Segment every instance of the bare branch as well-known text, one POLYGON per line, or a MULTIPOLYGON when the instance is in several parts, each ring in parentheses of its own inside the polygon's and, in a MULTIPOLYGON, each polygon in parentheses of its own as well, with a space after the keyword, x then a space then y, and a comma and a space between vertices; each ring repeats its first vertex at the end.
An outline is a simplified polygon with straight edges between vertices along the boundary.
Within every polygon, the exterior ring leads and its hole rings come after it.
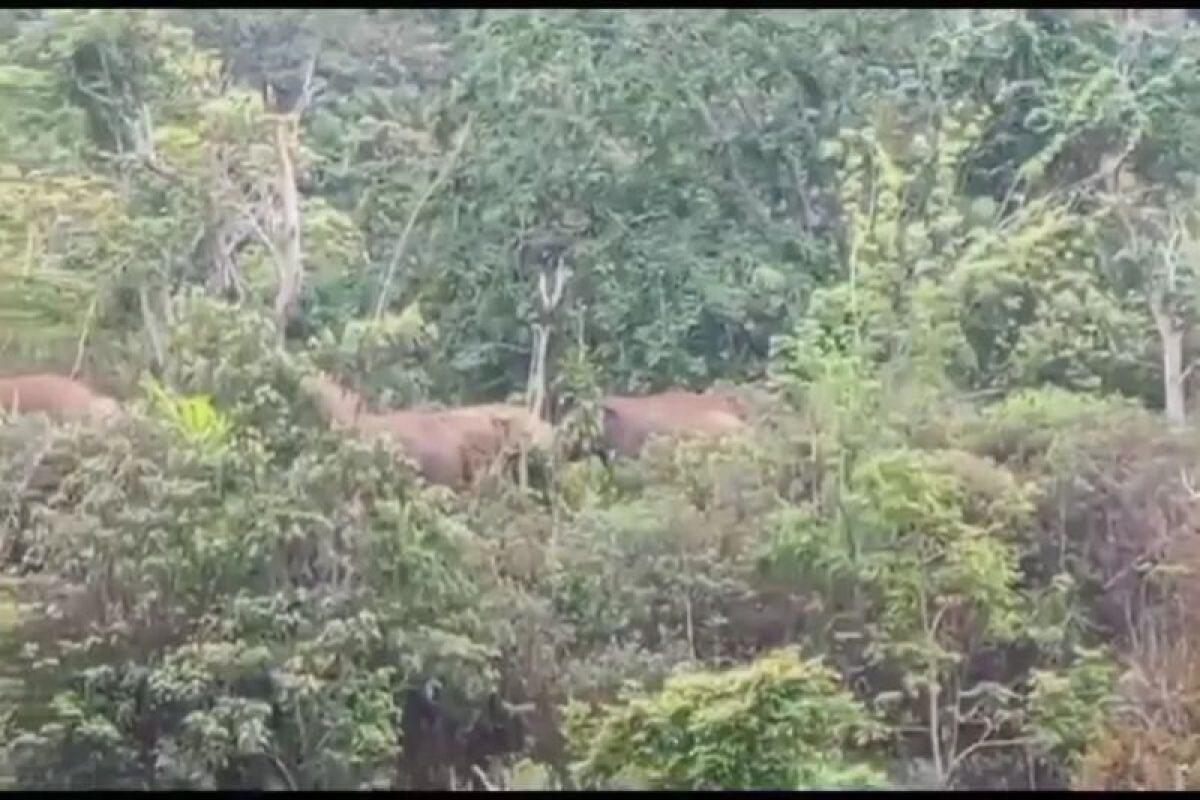
POLYGON ((1193 371, 1200 363, 1200 359, 1196 359, 1191 362, 1183 371, 1181 374, 1181 380, 1186 381, 1190 376, 1193 371))
POLYGON ((275 126, 275 142, 276 154, 279 162, 278 185, 283 218, 278 247, 282 252, 280 260, 281 272, 274 310, 281 338, 285 327, 288 315, 300 291, 303 279, 303 269, 298 192, 286 121, 282 118, 275 126))
POLYGON ((134 165, 141 165, 163 178, 176 182, 180 181, 180 174, 161 159, 154 145, 153 133, 154 126, 149 103, 141 102, 133 120, 122 116, 119 121, 124 125, 132 139, 132 152, 126 152, 121 147, 121 152, 110 157, 118 166, 127 167, 134 165))
POLYGON ((81 368, 87 340, 90 332, 98 301, 97 297, 93 297, 85 317, 78 342, 75 360, 69 376, 73 379, 77 376, 81 368))
POLYGON ((478 765, 472 765, 472 769, 476 776, 480 781, 486 791, 498 791, 497 787, 490 782, 485 774, 478 765))
POLYGON ((526 389, 526 402, 531 413, 538 419, 543 418, 547 392, 547 365, 550 341, 557 309, 561 302, 572 273, 564 263, 561 254, 555 264, 553 278, 553 289, 551 289, 548 271, 543 267, 540 272, 538 282, 538 298, 539 302, 538 317, 532 325, 533 343, 526 389))
POLYGON ((259 223, 249 208, 243 207, 242 210, 244 222, 249 226, 249 228, 264 245, 267 249, 281 271, 283 269, 282 262, 282 255, 278 250, 274 242, 259 223))
MULTIPOLYGON (((710 105, 696 92, 684 82, 680 82, 680 88, 698 112, 717 145, 725 155, 731 178, 743 200, 744 204, 750 211, 765 227, 776 228, 776 223, 769 211, 754 193, 745 178, 738 163, 733 150, 726 141, 710 105)), ((668 35, 676 49, 686 47, 675 30, 668 30, 668 35)), ((677 71, 681 68, 678 62, 668 54, 672 47, 663 48, 662 54, 677 71)))
POLYGON ((313 97, 313 78, 318 57, 318 53, 314 53, 310 58, 308 62, 298 100, 293 112, 297 118, 300 118, 306 111, 313 97))
POLYGON ((970 689, 961 691, 959 695, 961 699, 973 699, 982 696, 989 692, 993 695, 1009 699, 1017 699, 1020 694, 999 683, 990 681, 982 681, 970 689))
POLYGON ((429 200, 446 179, 456 163, 469 135, 474 118, 473 114, 467 118, 454 149, 445 161, 437 176, 429 184, 411 211, 384 276, 377 301, 374 316, 375 322, 379 322, 386 307, 389 293, 396 269, 407 246, 407 242, 421 211, 429 200))
POLYGON ((1181 483, 1190 496, 1194 499, 1200 499, 1200 493, 1195 490, 1190 481, 1185 468, 1181 467, 1180 470, 1181 483))
POLYGON ((1033 741, 1028 738, 1015 738, 998 740, 982 739, 965 748, 953 759, 947 777, 947 781, 967 758, 974 753, 984 749, 1023 747, 1030 745, 1033 741))
POLYGON ((1064 193, 1070 195, 1084 190, 1100 182, 1108 182, 1111 190, 1116 191, 1115 180, 1121 168, 1140 143, 1143 135, 1142 129, 1138 127, 1123 148, 1114 155, 1107 158, 1101 158, 1101 162, 1097 170, 1090 175, 1084 177, 1063 189, 1064 193))
POLYGON ((298 786, 294 778, 279 757, 272 753, 268 757, 280 778, 284 781, 290 791, 298 791, 298 786))
POLYGON ((151 347, 153 360, 156 367, 161 368, 165 365, 165 348, 158 322, 150 306, 148 294, 145 285, 139 287, 138 293, 140 306, 144 324, 151 347))
POLYGON ((142 155, 141 163, 153 172, 161 177, 174 181, 179 181, 180 177, 178 173, 155 155, 142 155))

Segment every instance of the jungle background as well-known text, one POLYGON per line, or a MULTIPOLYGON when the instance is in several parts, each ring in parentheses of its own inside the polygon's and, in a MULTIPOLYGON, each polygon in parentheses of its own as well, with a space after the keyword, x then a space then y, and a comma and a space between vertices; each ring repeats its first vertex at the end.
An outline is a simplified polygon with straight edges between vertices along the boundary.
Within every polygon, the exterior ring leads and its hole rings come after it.
POLYGON ((126 401, 132 413, 110 429, 17 417, 0 426, 4 783, 29 788, 1004 788, 1200 788, 1197 491, 1200 443, 1191 424, 1200 290, 1200 36, 1183 11, 961 10, 822 11, 14 10, 0 11, 0 361, 5 369, 74 372, 126 401), (332 373, 382 408, 523 398, 538 383, 554 420, 606 394, 729 385, 753 401, 755 434, 743 442, 662 444, 634 463, 549 459, 525 487, 503 483, 463 496, 423 486, 388 448, 329 430, 297 387, 314 368, 332 373))

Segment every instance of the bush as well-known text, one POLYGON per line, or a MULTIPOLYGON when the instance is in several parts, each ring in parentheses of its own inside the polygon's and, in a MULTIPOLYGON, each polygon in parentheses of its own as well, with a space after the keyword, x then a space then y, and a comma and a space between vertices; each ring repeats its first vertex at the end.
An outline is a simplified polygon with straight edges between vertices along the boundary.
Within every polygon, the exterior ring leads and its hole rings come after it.
MULTIPOLYGON (((248 375, 294 375, 297 367, 266 349, 240 366, 196 357, 212 340, 196 337, 191 385, 217 398, 216 411, 162 392, 152 411, 134 410, 118 428, 50 431, 38 489, 21 492, 13 517, 28 521, 21 535, 44 573, 68 582, 73 595, 30 599, 24 661, 31 676, 25 706, 34 710, 50 694, 49 707, 27 713, 12 746, 19 778, 25 786, 148 788, 358 788, 392 784, 402 743, 401 716, 408 690, 437 678, 447 699, 473 706, 488 697, 496 678, 491 633, 476 611, 489 585, 486 552, 439 490, 422 490, 409 467, 385 445, 364 443, 287 421, 300 399, 283 383, 248 379, 248 375), (263 428, 252 427, 277 402, 286 412, 263 428)), ((251 325, 203 327, 244 354, 236 335, 251 325)), ((23 458, 22 450, 5 450, 5 458, 23 458)))
POLYGON ((777 789, 884 785, 884 776, 864 759, 861 752, 881 731, 862 705, 841 687, 836 673, 814 660, 802 660, 796 650, 781 650, 761 657, 750 665, 721 672, 697 672, 672 676, 657 694, 624 693, 616 704, 592 711, 576 705, 568 710, 568 738, 580 756, 577 768, 585 786, 603 785, 622 777, 643 781, 646 788, 691 790, 772 788, 777 789))

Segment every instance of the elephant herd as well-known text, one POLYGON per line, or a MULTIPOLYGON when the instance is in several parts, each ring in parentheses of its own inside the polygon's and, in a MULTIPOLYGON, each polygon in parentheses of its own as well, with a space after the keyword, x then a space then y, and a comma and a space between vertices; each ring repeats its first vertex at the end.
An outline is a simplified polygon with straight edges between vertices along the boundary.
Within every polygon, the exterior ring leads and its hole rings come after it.
MULTIPOLYGON (((428 482, 463 489, 474 485, 494 469, 522 450, 548 452, 554 445, 554 428, 521 405, 495 403, 444 409, 415 409, 380 412, 368 411, 362 398, 323 375, 305 377, 301 387, 314 398, 328 422, 336 428, 389 438, 402 448, 428 482)), ((700 394, 676 390, 639 397, 608 396, 599 403, 603 414, 598 446, 601 456, 638 457, 651 435, 718 434, 734 433, 746 428, 747 408, 733 396, 718 393, 700 394)))
MULTIPOLYGON (((304 377, 300 388, 312 398, 331 427, 390 440, 405 453, 428 482, 463 491, 476 483, 516 453, 551 449, 555 440, 553 427, 519 405, 496 403, 444 409, 413 409, 372 412, 361 397, 322 374, 304 377)), ((651 435, 719 435, 736 433, 747 428, 747 408, 733 395, 674 390, 645 396, 611 396, 601 399, 602 419, 597 447, 603 457, 638 457, 651 435)), ((0 408, 9 413, 43 413, 58 422, 103 421, 121 413, 120 403, 79 381, 52 372, 0 377, 0 408)))

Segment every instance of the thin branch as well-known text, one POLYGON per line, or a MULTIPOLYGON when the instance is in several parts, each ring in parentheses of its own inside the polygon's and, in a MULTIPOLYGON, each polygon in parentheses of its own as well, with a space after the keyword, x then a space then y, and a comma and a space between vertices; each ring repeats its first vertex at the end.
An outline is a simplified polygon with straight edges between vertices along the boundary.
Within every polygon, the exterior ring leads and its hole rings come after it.
POLYGON ((978 751, 985 749, 1007 748, 1014 747, 1022 747, 1030 745, 1032 741, 1026 738, 993 740, 981 739, 966 748, 953 759, 947 778, 948 780, 967 757, 978 751))
POLYGON ((478 765, 474 764, 470 767, 483 786, 486 791, 498 791, 497 787, 489 781, 486 775, 478 765))
MULTIPOLYGON (((33 481, 38 468, 49 453, 55 441, 52 437, 45 437, 39 450, 27 464, 21 481, 13 483, 11 494, 12 501, 8 505, 7 525, 14 526, 18 523, 17 515, 20 505, 17 501, 25 492, 33 481)), ((4 541, 0 552, 4 553, 7 558, 9 554, 9 541, 4 541)), ((10 413, 15 416, 17 409, 15 405, 10 413)))
POLYGON ((1190 482, 1185 468, 1181 467, 1180 470, 1180 475, 1182 484, 1191 497, 1195 499, 1200 499, 1200 492, 1197 492, 1190 482))
MULTIPOLYGON (((938 680, 936 664, 930 659, 926 664, 926 681, 928 724, 928 737, 935 770, 940 780, 945 782, 947 776, 944 768, 941 737, 939 698, 941 686, 938 680)), ((918 587, 920 613, 923 630, 928 638, 936 644, 936 635, 941 616, 947 606, 940 608, 931 623, 929 616, 928 602, 924 591, 918 587)))
POLYGON ((151 348, 155 366, 161 369, 165 364, 165 348, 157 319, 151 309, 147 290, 144 285, 138 288, 139 303, 151 348))
POLYGON ((275 768, 277 773, 284 781, 287 786, 289 791, 298 791, 298 787, 290 772, 276 754, 270 754, 268 757, 275 768))
POLYGON ((424 206, 446 179, 456 163, 469 135, 474 118, 473 113, 467 119, 454 150, 449 154, 437 176, 430 182, 410 213, 382 282, 373 318, 377 324, 381 319, 387 304, 387 300, 396 269, 407 246, 408 239, 424 206))
MULTIPOLYGON (((790 151, 784 147, 781 153, 789 174, 803 220, 804 230, 809 231, 815 227, 815 220, 809 199, 807 183, 801 177, 801 169, 790 151)), ((731 89, 736 103, 744 119, 754 130, 756 135, 763 139, 765 134, 762 127, 750 112, 748 105, 743 96, 737 89, 731 89)))
POLYGON ((176 182, 180 181, 180 176, 175 170, 160 159, 156 153, 141 155, 141 163, 151 171, 163 178, 176 182))
POLYGON ((298 100, 293 112, 298 120, 307 109, 313 97, 313 92, 312 83, 318 56, 318 53, 314 53, 310 58, 305 73, 305 75, 298 100))
POLYGON ((284 268, 283 258, 272 239, 254 217, 249 208, 243 208, 242 211, 245 220, 248 224, 250 229, 265 246, 276 263, 281 273, 284 268))
POLYGON ((941 730, 939 716, 940 710, 938 706, 940 687, 936 679, 936 669, 929 666, 928 671, 927 701, 929 718, 928 735, 936 773, 943 782, 947 782, 948 776, 944 771, 941 738, 941 730))
MULTIPOLYGON (((964 690, 959 694, 962 699, 974 699, 983 696, 985 692, 992 692, 996 695, 1004 697, 1008 699, 1015 699, 1019 697, 1018 693, 998 683, 985 681, 977 684, 972 688, 964 690)), ((985 700, 991 698, 985 697, 985 700)))
POLYGON ((1140 144, 1143 132, 1140 127, 1135 130, 1123 149, 1110 159, 1102 159, 1099 168, 1093 173, 1064 188, 1063 193, 1068 195, 1082 190, 1099 182, 1114 178, 1127 159, 1140 144))
POLYGON ((73 379, 77 376, 82 366, 82 362, 88 338, 98 301, 94 296, 84 320, 77 346, 76 357, 69 377, 73 379))
POLYGON ((743 174, 734 154, 732 147, 725 141, 710 106, 697 92, 685 85, 681 88, 699 112, 719 148, 724 152, 731 177, 743 198, 745 204, 764 226, 773 228, 775 223, 768 211, 754 194, 743 174))
MULTIPOLYGON (((963 717, 959 712, 961 708, 963 693, 961 686, 961 681, 957 679, 957 674, 954 681, 954 700, 952 708, 953 712, 953 724, 948 752, 951 757, 958 751, 958 745, 963 726, 963 717)), ((947 774, 944 779, 947 783, 950 776, 947 774)), ((951 773, 954 768, 953 762, 950 767, 951 773)))
POLYGON ((118 105, 117 101, 96 91, 85 83, 82 76, 77 72, 72 69, 72 81, 76 89, 77 89, 99 103, 115 109, 118 105))
MULTIPOLYGON (((742 197, 744 203, 754 216, 768 229, 773 229, 777 225, 768 210, 754 194, 742 173, 733 150, 725 140, 711 107, 704 99, 685 82, 681 81, 679 87, 699 113, 714 140, 725 156, 732 180, 742 197)), ((669 30, 668 35, 675 47, 680 48, 686 47, 675 30, 669 30)), ((680 73, 680 65, 676 59, 667 54, 668 48, 663 48, 662 53, 666 59, 676 71, 680 73)))
POLYGON ((1186 381, 1190 376, 1193 371, 1200 363, 1200 359, 1196 359, 1191 362, 1183 371, 1181 374, 1181 380, 1186 381))
POLYGON ((694 634, 693 611, 690 590, 684 594, 685 602, 685 608, 686 630, 690 657, 693 661, 698 660, 697 657, 694 634))

